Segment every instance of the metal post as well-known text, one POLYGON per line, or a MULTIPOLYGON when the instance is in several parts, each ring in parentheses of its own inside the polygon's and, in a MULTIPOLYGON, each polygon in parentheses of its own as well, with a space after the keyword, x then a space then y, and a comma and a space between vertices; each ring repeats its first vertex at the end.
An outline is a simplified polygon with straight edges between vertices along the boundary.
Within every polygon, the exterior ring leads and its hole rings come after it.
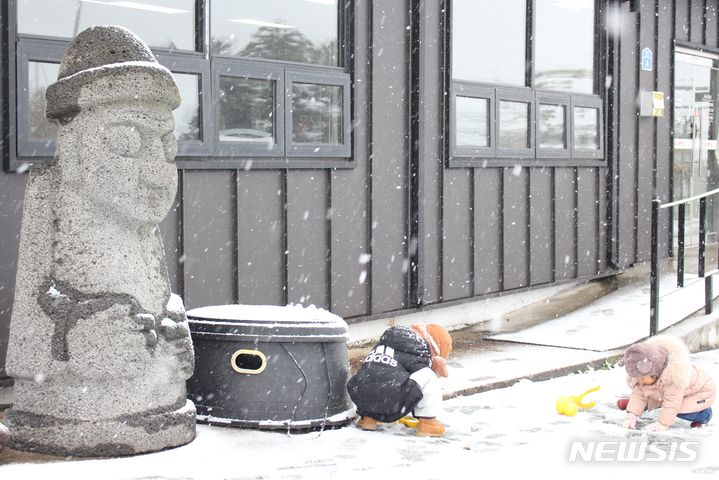
POLYGON ((714 276, 710 275, 705 277, 705 314, 711 314, 713 310, 713 277, 714 276))
POLYGON ((684 272, 685 250, 685 204, 681 203, 678 207, 678 236, 677 240, 678 244, 677 265, 677 287, 684 287, 684 272))
POLYGON ((699 201, 700 210, 699 219, 699 235, 698 258, 698 277, 705 277, 705 259, 706 237, 706 230, 705 226, 706 214, 706 197, 702 197, 699 201))
POLYGON ((652 201, 651 222, 651 254, 650 293, 650 336, 656 335, 658 331, 659 286, 659 264, 658 259, 659 255, 658 223, 659 209, 661 202, 658 198, 652 201))

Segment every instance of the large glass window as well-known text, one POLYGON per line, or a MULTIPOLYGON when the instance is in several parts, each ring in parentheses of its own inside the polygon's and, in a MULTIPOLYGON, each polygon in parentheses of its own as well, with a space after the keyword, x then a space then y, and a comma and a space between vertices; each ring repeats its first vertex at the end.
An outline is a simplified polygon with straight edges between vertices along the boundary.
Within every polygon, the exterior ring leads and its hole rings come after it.
POLYGON ((18 0, 17 8, 18 34, 23 34, 63 38, 73 38, 81 31, 92 26, 105 24, 120 25, 132 30, 150 47, 196 51, 195 19, 196 15, 195 0, 148 0, 128 1, 106 0, 24 0, 18 0))
POLYGON ((243 0, 212 0, 211 32, 211 53, 218 55, 229 55, 241 57, 278 60, 323 65, 339 65, 338 37, 339 33, 337 2, 333 0, 243 0))
POLYGON ((586 160, 603 158, 602 102, 596 91, 596 9, 595 0, 505 0, 500 2, 489 0, 449 0, 450 49, 449 54, 451 75, 449 111, 451 132, 449 136, 451 159, 459 159, 458 165, 466 165, 467 161, 492 159, 533 160, 537 159, 586 160))
POLYGON ((545 0, 535 0, 536 6, 535 77, 535 87, 539 89, 556 90, 565 92, 594 93, 594 0, 573 0, 569 1, 545 0))
POLYGON ((255 157, 268 167, 294 165, 315 167, 347 165, 351 155, 350 96, 350 76, 346 68, 347 20, 351 3, 334 0, 121 0, 17 0, 11 4, 10 16, 17 32, 16 71, 9 74, 16 85, 17 119, 15 141, 11 143, 11 169, 34 158, 46 159, 54 154, 56 126, 45 118, 45 91, 57 78, 59 66, 68 43, 79 32, 93 25, 107 24, 124 26, 132 31, 150 47, 160 63, 172 71, 182 98, 181 106, 174 111, 175 131, 178 141, 178 159, 192 168, 201 168, 206 161, 245 166, 255 157))
POLYGON ((502 84, 525 85, 526 29, 526 0, 453 0, 452 5, 453 10, 451 35, 452 39, 452 77, 455 79, 502 84))

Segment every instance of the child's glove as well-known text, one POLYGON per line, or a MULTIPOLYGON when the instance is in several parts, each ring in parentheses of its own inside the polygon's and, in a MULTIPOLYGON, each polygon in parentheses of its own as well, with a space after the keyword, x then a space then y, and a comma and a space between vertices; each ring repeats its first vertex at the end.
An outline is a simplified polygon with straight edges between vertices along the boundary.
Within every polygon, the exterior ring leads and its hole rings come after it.
POLYGON ((659 422, 653 422, 645 427, 646 430, 650 432, 656 433, 664 431, 666 431, 669 427, 664 425, 659 422))
POLYGON ((431 361, 431 368, 435 373, 439 377, 448 377, 448 371, 446 361, 447 360, 438 355, 433 355, 431 361))
POLYGON ((628 429, 632 429, 636 428, 637 416, 632 413, 628 413, 627 418, 623 421, 620 424, 622 428, 628 429))

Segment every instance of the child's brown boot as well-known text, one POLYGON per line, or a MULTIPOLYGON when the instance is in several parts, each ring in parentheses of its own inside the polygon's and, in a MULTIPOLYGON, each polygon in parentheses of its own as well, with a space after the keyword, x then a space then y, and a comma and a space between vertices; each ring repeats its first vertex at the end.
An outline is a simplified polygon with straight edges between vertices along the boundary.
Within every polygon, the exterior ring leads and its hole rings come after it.
POLYGON ((434 417, 432 418, 420 418, 416 428, 417 435, 423 437, 427 436, 434 437, 440 437, 444 435, 445 429, 444 425, 434 417))
POLYGON ((379 422, 373 418, 366 416, 362 416, 359 420, 357 424, 358 427, 363 430, 374 431, 378 429, 379 422))

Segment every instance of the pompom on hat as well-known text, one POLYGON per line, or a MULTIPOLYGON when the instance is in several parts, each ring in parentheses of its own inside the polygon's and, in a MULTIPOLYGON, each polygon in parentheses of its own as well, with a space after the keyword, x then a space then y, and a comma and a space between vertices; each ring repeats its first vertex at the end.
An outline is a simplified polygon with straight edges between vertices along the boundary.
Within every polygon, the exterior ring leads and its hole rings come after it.
POLYGON ((666 366, 668 356, 666 351, 659 346, 644 342, 634 344, 627 348, 621 362, 624 366, 628 375, 635 378, 648 375, 660 376, 666 366))
POLYGON ((426 340, 430 347, 432 358, 432 368, 436 374, 442 377, 448 377, 448 372, 446 365, 446 361, 452 350, 452 339, 447 329, 441 325, 435 324, 427 324, 419 323, 411 325, 411 329, 417 333, 426 340))

